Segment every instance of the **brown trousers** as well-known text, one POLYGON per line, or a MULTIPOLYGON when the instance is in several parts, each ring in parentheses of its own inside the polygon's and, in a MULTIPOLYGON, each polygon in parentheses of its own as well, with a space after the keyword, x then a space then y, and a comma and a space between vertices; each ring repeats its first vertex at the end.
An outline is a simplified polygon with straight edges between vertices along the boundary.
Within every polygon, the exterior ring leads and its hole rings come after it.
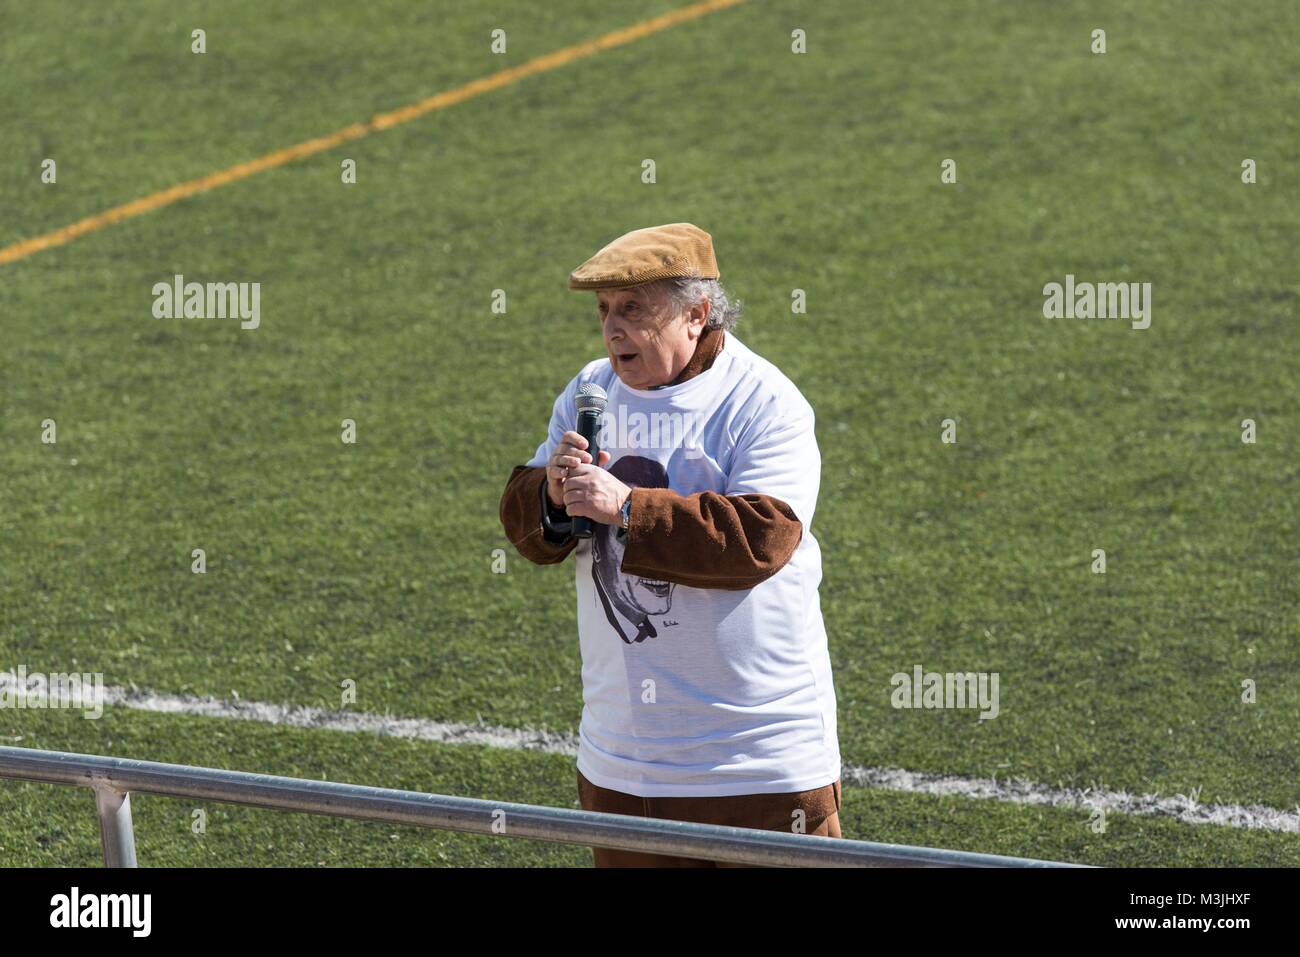
MULTIPOLYGON (((641 797, 594 785, 579 771, 577 775, 580 806, 583 810, 727 826, 794 832, 798 811, 803 811, 803 833, 813 836, 841 837, 838 813, 841 805, 841 780, 803 792, 765 793, 717 797, 641 797)), ((592 847, 595 867, 743 867, 748 865, 592 847)))

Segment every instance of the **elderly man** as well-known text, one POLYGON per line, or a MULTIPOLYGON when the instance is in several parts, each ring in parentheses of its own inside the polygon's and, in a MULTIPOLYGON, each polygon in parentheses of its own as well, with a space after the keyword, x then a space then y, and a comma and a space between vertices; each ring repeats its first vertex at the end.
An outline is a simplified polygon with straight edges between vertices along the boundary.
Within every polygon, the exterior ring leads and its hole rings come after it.
MULTIPOLYGON (((574 552, 584 697, 577 764, 580 804, 587 810, 838 837, 841 781, 834 688, 818 594, 821 571, 819 546, 810 531, 821 474, 812 407, 779 369, 747 348, 731 331, 739 312, 721 289, 711 236, 691 223, 677 223, 632 231, 606 246, 569 276, 569 289, 594 291, 608 356, 586 364, 554 402, 547 438, 527 464, 515 467, 501 499, 500 516, 510 542, 531 562, 555 565, 574 552), (588 382, 601 386, 609 397, 594 462, 577 427, 575 395, 588 382), (588 540, 570 534, 577 515, 596 523, 588 540)), ((715 866, 709 861, 592 848, 596 866, 715 866)))

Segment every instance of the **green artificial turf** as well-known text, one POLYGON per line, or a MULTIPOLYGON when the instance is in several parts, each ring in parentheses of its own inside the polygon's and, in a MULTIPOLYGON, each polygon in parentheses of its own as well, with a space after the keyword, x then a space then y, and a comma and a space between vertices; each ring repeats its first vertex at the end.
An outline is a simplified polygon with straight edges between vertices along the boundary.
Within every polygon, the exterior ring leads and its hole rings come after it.
MULTIPOLYGON (((1288 0, 1216 6, 1179 3, 756 2, 752 0, 0 267, 0 669, 103 672, 107 684, 333 708, 352 679, 360 711, 575 732, 582 704, 571 565, 535 568, 509 549, 496 514, 505 479, 541 442, 556 393, 602 346, 592 295, 565 289, 568 272, 622 232, 687 220, 712 232, 726 289, 746 304, 737 336, 788 374, 815 407, 823 467, 813 531, 824 551, 823 605, 835 674, 845 763, 1169 794, 1198 792, 1201 802, 1300 807, 1300 427, 1296 367, 1300 8, 1288 0), (892 709, 891 675, 925 669, 1000 673, 1000 716, 892 709), (189 280, 262 283, 261 322, 154 319, 152 285, 180 273, 189 280), (1044 283, 1151 282, 1152 324, 1043 317, 1044 283), (807 31, 808 53, 790 53, 791 30, 807 31), (1107 29, 1107 54, 1089 52, 1095 27, 1107 29), (957 160, 958 183, 940 183, 943 159, 957 160), (1246 157, 1258 161, 1258 184, 1240 182, 1246 157), (206 550, 207 574, 190 573, 193 548, 206 550), (1258 442, 1240 442, 1242 419, 1257 421, 1258 442), (356 185, 339 181, 344 158, 357 161, 356 185), (790 313, 794 289, 807 292, 808 314, 790 313), (357 422, 356 445, 339 441, 344 418, 357 422), (1089 571, 1095 548, 1106 549, 1107 573, 1089 571), (57 444, 40 442, 44 419, 57 422, 57 444), (656 160, 657 183, 641 183, 643 159, 656 160), (957 443, 940 442, 943 419, 956 421, 957 443)), ((132 3, 0 3, 0 248, 171 185, 271 152, 675 8, 675 3, 132 3), (207 54, 189 53, 191 29, 207 30, 207 54), (58 183, 39 182, 45 157, 58 160, 58 183), (490 54, 495 28, 507 30, 508 53, 490 54)), ((0 730, 30 745, 556 804, 572 799, 572 760, 131 713, 59 724, 33 712, 0 713, 0 730)), ((1296 836, 1119 816, 1098 836, 1073 812, 846 789, 845 836, 1111 864, 1298 863, 1296 836)), ((214 841, 191 837, 183 803, 142 796, 136 815, 144 863, 582 864, 584 850, 405 831, 236 809, 213 810, 214 841)), ((87 794, 5 782, 0 796, 1 864, 89 863, 98 852, 87 794)))

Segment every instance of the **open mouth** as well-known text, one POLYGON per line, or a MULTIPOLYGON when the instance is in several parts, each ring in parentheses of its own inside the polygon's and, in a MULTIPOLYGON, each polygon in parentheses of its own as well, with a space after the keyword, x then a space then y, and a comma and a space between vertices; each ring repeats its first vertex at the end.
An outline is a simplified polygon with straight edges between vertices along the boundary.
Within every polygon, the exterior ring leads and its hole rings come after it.
POLYGON ((641 587, 643 587, 658 597, 665 598, 668 596, 670 589, 670 584, 666 582, 656 581, 651 581, 643 579, 638 579, 637 584, 641 587))
POLYGON ((639 357, 634 353, 629 353, 627 354, 618 354, 617 357, 621 365, 622 364, 627 364, 634 361, 639 357))

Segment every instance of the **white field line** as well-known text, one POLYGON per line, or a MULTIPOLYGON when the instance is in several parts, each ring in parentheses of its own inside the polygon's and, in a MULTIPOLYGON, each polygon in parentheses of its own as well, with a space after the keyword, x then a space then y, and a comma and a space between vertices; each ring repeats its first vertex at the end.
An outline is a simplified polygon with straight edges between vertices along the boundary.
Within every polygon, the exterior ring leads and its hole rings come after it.
POLYGON ((1182 795, 1134 794, 1128 792, 1094 788, 1049 787, 1021 779, 977 779, 885 768, 847 767, 843 769, 843 782, 868 787, 912 793, 995 800, 1020 804, 1070 808, 1091 812, 1097 808, 1109 813, 1168 816, 1188 824, 1215 824, 1241 828, 1300 833, 1300 804, 1290 812, 1260 805, 1202 804, 1193 796, 1182 795))
MULTIPOLYGON (((1142 794, 1094 788, 1049 787, 1020 779, 978 779, 886 768, 843 766, 841 775, 845 784, 899 792, 978 799, 1110 813, 1170 817, 1188 824, 1208 824, 1300 834, 1300 805, 1290 811, 1257 805, 1201 804, 1195 796, 1142 794)), ((244 720, 274 725, 353 732, 371 732, 387 736, 453 744, 467 744, 577 756, 576 734, 495 727, 484 724, 465 724, 374 714, 195 696, 163 694, 116 687, 103 688, 104 703, 148 712, 244 720)), ((0 691, 17 692, 12 676, 0 671, 0 691)))

